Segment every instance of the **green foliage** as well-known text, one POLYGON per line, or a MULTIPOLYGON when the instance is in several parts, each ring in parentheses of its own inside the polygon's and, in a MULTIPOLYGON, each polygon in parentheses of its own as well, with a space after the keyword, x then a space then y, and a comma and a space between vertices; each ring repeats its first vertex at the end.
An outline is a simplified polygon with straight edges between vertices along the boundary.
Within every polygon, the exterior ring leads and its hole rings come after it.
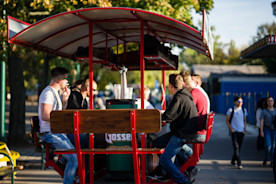
MULTIPOLYGON (((55 14, 82 8, 95 7, 109 7, 114 6, 138 8, 154 12, 177 19, 193 26, 191 11, 194 8, 196 12, 201 14, 201 10, 205 8, 208 13, 213 7, 213 0, 126 0, 124 1, 118 0, 54 0, 56 1, 49 0, 5 0, 3 4, 0 4, 0 10, 6 9, 7 14, 18 19, 32 24, 33 23, 55 14)), ((45 54, 41 53, 13 45, 8 44, 8 54, 19 53, 23 61, 25 87, 29 90, 35 90, 37 87, 37 83, 42 83, 43 67, 45 54)), ((94 64, 94 75, 100 90, 103 90, 105 85, 109 83, 120 83, 120 77, 119 72, 112 71, 108 68, 102 68, 94 64)), ((70 60, 58 57, 51 57, 50 63, 50 69, 51 69, 57 66, 63 66, 72 72, 69 75, 72 84, 76 79, 76 74, 75 63, 70 60)), ((161 76, 160 71, 154 71, 152 72, 146 72, 146 81, 153 81, 146 85, 153 86, 154 79, 158 78, 161 82, 161 76)), ((0 34, 0 41, 6 40, 6 21, 2 16, 2 12, 1 10, 0 26, 1 27, 0 34)), ((129 82, 139 83, 140 79, 140 74, 136 72, 129 72, 129 82)), ((88 73, 88 63, 81 63, 81 78, 84 78, 88 73)), ((127 44, 127 51, 140 49, 138 44, 127 44)), ((123 53, 123 46, 119 45, 119 53, 123 53)), ((0 54, 2 56, 3 49, 1 43, 0 54)), ((112 48, 116 51, 116 47, 112 48)))
MULTIPOLYGON (((258 26, 257 30, 256 35, 252 40, 252 44, 263 38, 268 35, 276 35, 276 22, 272 22, 271 24, 266 23, 259 26, 258 26)), ((253 59, 244 59, 243 62, 245 62, 249 64, 260 64, 264 65, 265 68, 268 73, 276 73, 276 59, 274 58, 257 58, 253 59)))
POLYGON ((193 9, 195 9, 197 13, 201 13, 204 8, 208 13, 213 7, 213 0, 127 0, 123 1, 119 0, 113 0, 112 2, 112 6, 128 7, 137 8, 148 10, 154 12, 171 17, 184 22, 192 26, 193 26, 191 11, 193 9))
POLYGON ((257 34, 256 35, 253 39, 254 42, 259 41, 257 40, 261 39, 267 35, 276 35, 276 22, 272 22, 271 24, 265 23, 267 24, 263 24, 259 26, 258 26, 257 30, 257 34))

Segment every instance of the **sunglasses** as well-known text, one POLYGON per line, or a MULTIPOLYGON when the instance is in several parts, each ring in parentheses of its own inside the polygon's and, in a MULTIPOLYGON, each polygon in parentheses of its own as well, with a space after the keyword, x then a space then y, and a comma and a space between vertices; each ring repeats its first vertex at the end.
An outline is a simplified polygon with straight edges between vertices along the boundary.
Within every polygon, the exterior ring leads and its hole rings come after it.
POLYGON ((62 79, 61 77, 61 80, 65 79, 69 81, 69 80, 68 76, 67 78, 63 77, 62 79))
POLYGON ((243 103, 243 100, 238 100, 239 103, 243 103))

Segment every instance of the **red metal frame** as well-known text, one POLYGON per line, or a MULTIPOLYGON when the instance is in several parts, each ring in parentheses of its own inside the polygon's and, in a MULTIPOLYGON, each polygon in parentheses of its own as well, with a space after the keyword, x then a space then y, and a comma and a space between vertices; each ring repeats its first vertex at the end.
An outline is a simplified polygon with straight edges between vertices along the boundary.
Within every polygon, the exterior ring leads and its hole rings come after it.
MULTIPOLYGON (((10 19, 11 19, 15 21, 19 22, 26 25, 30 26, 31 24, 28 23, 15 18, 10 16, 7 16, 7 20, 10 19)), ((9 37, 10 39, 9 31, 8 29, 7 34, 7 39, 8 43, 13 43, 11 42, 10 41, 9 37)), ((7 27, 9 27, 9 21, 7 21, 7 27)))
POLYGON ((163 102, 162 106, 162 110, 166 110, 166 92, 165 77, 165 70, 162 70, 162 85, 164 90, 162 96, 162 102, 163 102))
POLYGON ((135 110, 131 111, 130 110, 131 126, 132 143, 132 147, 133 153, 132 151, 133 159, 134 172, 135 182, 136 184, 140 184, 141 183, 140 180, 140 173, 138 157, 137 148, 136 131, 136 117, 135 110))
POLYGON ((74 117, 74 131, 75 145, 77 156, 78 162, 78 166, 79 178, 81 183, 85 183, 85 170, 82 168, 84 168, 83 164, 84 165, 80 143, 79 132, 79 112, 77 111, 73 113, 74 117))
MULTIPOLYGON (((93 94, 93 79, 94 81, 93 76, 93 24, 90 20, 89 25, 89 85, 90 89, 89 104, 89 109, 94 109, 93 102, 94 99, 93 94)), ((94 155, 89 155, 90 169, 90 181, 93 181, 94 183, 94 164, 91 163, 94 161, 94 155)), ((93 133, 89 135, 89 148, 92 149, 94 148, 94 135, 93 133)))

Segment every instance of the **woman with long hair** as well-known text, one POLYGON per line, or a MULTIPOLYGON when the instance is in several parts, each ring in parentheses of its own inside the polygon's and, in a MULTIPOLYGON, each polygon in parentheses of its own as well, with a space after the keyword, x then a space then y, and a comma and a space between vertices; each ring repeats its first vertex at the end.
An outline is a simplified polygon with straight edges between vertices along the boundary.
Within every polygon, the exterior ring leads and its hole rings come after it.
POLYGON ((276 110, 274 107, 274 100, 272 97, 268 97, 266 103, 267 101, 266 107, 261 114, 260 125, 260 136, 263 137, 264 137, 265 143, 265 156, 264 160, 263 165, 266 165, 267 160, 270 158, 271 163, 270 164, 271 168, 273 165, 273 155, 275 147, 276 137, 276 125, 273 124, 276 114, 276 110))

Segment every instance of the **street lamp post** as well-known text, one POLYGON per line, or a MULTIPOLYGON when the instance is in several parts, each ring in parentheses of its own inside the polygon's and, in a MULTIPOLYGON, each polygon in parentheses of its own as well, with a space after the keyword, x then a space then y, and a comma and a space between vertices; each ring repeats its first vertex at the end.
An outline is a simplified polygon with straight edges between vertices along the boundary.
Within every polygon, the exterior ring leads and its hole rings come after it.
MULTIPOLYGON (((0 104, 1 108, 0 113, 0 137, 1 141, 4 141, 5 139, 5 108, 6 90, 6 54, 6 43, 4 39, 3 42, 3 53, 0 67, 1 71, 0 82, 1 83, 0 88, 1 89, 0 94, 0 104)), ((7 19, 6 18, 6 12, 4 8, 3 10, 3 20, 7 19)), ((3 4, 5 3, 4 0, 3 0, 3 4)))

